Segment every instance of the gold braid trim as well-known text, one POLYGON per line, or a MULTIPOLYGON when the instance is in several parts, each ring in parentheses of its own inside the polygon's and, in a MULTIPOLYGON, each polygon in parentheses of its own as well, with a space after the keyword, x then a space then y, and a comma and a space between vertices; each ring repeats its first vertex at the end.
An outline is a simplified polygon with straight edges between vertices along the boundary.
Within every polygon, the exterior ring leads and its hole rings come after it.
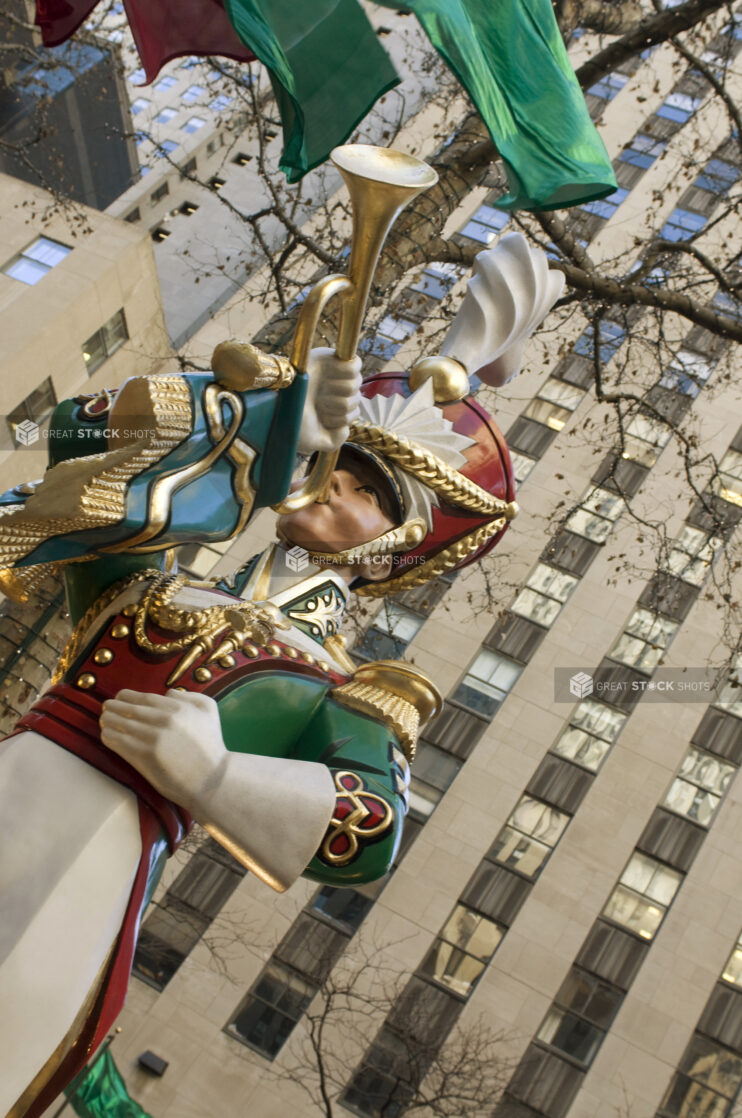
POLYGON ((184 379, 177 375, 156 375, 142 378, 146 384, 155 436, 144 446, 141 441, 132 446, 60 462, 50 469, 26 505, 0 510, 0 568, 10 567, 50 537, 72 532, 115 525, 125 517, 128 484, 131 480, 155 464, 189 436, 192 428, 192 410, 190 392, 184 379), (68 505, 71 495, 76 505, 73 512, 58 514, 60 500, 68 505))
POLYGON ((182 608, 170 604, 178 591, 193 584, 185 576, 164 574, 158 569, 149 568, 137 571, 107 588, 80 619, 63 651, 52 679, 55 685, 69 669, 87 640, 90 629, 105 610, 130 586, 137 583, 148 583, 137 603, 126 607, 125 611, 134 617, 134 637, 139 647, 154 655, 165 656, 179 651, 185 653, 166 682, 171 686, 203 653, 212 652, 209 662, 234 651, 249 640, 263 646, 271 640, 276 629, 285 629, 291 626, 277 608, 268 602, 256 603, 237 599, 200 609, 190 607, 182 608), (146 631, 150 622, 165 631, 176 634, 173 639, 163 642, 153 642, 146 631))
POLYGON ((331 694, 342 705, 380 720, 389 726, 397 736, 408 762, 412 763, 415 753, 420 720, 418 712, 415 707, 404 699, 369 683, 353 680, 335 689, 331 694))
POLYGON ((369 448, 386 460, 411 474, 447 502, 477 514, 490 516, 499 514, 509 520, 517 514, 517 505, 513 502, 506 502, 494 496, 447 464, 431 452, 408 439, 378 425, 356 422, 351 425, 348 441, 369 448))
POLYGON ((136 583, 148 581, 162 576, 162 572, 154 567, 137 571, 108 587, 93 603, 77 623, 61 655, 51 679, 52 685, 58 683, 77 657, 85 642, 89 631, 101 614, 130 586, 136 583))
POLYGON ((487 542, 491 537, 504 528, 507 522, 504 516, 483 525, 471 532, 420 565, 411 566, 399 576, 376 583, 370 583, 354 589, 355 594, 370 597, 385 597, 389 594, 411 589, 453 569, 487 542))
POLYGON ((439 713, 442 705, 442 697, 430 679, 414 665, 401 661, 377 661, 364 664, 356 670, 351 680, 331 690, 332 697, 340 704, 370 716, 386 724, 396 735, 408 760, 411 764, 415 754, 418 730, 439 713))

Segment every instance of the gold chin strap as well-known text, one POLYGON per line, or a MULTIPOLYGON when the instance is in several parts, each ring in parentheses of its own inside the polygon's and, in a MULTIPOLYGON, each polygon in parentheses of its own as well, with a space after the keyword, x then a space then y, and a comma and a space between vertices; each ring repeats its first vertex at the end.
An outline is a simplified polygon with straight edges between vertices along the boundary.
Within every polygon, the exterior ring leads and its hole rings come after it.
POLYGON ((380 582, 370 583, 354 589, 355 594, 371 597, 383 597, 398 592, 415 588, 448 571, 452 570, 481 547, 493 536, 507 525, 506 517, 500 517, 481 526, 460 539, 421 564, 412 566, 399 575, 380 582))
POLYGON ((369 558, 381 557, 412 550, 422 542, 427 530, 425 522, 421 517, 410 520, 370 541, 341 551, 329 552, 307 551, 311 560, 320 565, 336 565, 345 566, 369 558))
POLYGON ((506 502, 494 496, 450 466, 432 452, 393 431, 374 424, 356 422, 351 425, 349 441, 372 450, 382 458, 415 477, 444 501, 478 514, 489 516, 503 516, 508 520, 513 519, 517 512, 517 505, 513 502, 506 502))

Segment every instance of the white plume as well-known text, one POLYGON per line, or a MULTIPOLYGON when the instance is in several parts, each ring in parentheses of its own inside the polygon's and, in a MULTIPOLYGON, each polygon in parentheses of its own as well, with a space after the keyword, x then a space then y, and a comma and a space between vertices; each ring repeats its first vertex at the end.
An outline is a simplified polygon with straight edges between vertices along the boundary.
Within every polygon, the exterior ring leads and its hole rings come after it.
POLYGON ((546 255, 542 250, 530 247, 522 233, 511 233, 501 238, 497 245, 478 254, 462 303, 444 341, 441 352, 462 362, 470 373, 476 373, 489 385, 499 387, 519 372, 526 343, 560 295, 564 287, 565 279, 561 272, 549 269, 546 255))
MULTIPOLYGON (((468 461, 462 451, 475 443, 470 437, 454 432, 452 422, 445 418, 440 408, 434 402, 432 380, 427 380, 407 398, 397 393, 388 397, 377 395, 369 399, 361 396, 359 421, 378 425, 410 440, 435 454, 448 465, 456 469, 460 468, 468 461)), ((428 525, 428 530, 432 529, 432 504, 437 502, 435 494, 421 482, 400 468, 393 468, 404 497, 406 518, 422 517, 428 525)))

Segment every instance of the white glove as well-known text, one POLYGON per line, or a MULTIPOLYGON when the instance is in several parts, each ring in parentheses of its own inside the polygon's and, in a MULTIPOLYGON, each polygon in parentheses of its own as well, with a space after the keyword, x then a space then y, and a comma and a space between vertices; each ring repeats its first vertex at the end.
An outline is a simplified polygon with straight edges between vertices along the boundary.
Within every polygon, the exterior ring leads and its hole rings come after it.
POLYGON ((339 449, 349 436, 349 424, 359 415, 361 376, 361 359, 357 356, 350 361, 340 361, 330 348, 316 348, 311 351, 308 369, 308 390, 300 429, 298 451, 303 454, 339 449))
MULTIPOLYGON (((213 698, 200 694, 171 690, 164 696, 124 689, 104 704, 100 720, 101 738, 105 745, 132 765, 161 794, 187 810, 224 847, 277 892, 287 889, 304 869, 319 846, 335 808, 335 788, 328 768, 320 763, 228 751, 224 745, 217 705, 213 698)), ((244 733, 251 733, 248 719, 244 733)))
POLYGON ((462 303, 441 347, 441 354, 460 360, 469 373, 475 373, 488 385, 499 387, 519 373, 526 343, 561 294, 566 281, 562 272, 549 269, 546 254, 540 249, 530 247, 522 233, 510 233, 501 238, 495 246, 478 254, 462 303))
POLYGON ((115 698, 104 703, 100 722, 102 742, 127 761, 164 796, 197 816, 197 807, 206 789, 217 784, 228 756, 223 740, 217 706, 213 699, 197 693, 171 691, 165 696, 123 689, 115 698))

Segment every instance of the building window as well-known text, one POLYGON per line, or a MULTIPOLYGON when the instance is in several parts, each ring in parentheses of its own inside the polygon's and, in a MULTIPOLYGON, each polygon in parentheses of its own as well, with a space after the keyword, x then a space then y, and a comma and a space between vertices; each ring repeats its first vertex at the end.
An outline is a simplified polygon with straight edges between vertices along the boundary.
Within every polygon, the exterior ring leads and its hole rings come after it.
POLYGON ((560 838, 570 818, 567 814, 538 799, 524 794, 486 856, 531 878, 536 878, 560 838))
POLYGON ((233 159, 232 162, 239 166, 245 166, 253 159, 252 155, 247 154, 243 152, 239 152, 233 159))
POLYGON ((450 785, 461 767, 461 762, 450 754, 421 739, 418 743, 409 792, 409 813, 421 822, 425 822, 432 813, 446 790, 450 785))
POLYGON ((381 321, 372 336, 364 339, 359 348, 361 352, 371 354, 385 361, 390 360, 401 347, 404 341, 414 333, 417 328, 417 324, 410 320, 399 316, 387 315, 381 321))
POLYGON ((604 543, 612 531, 613 525, 625 510, 625 501, 620 495, 598 487, 590 490, 586 497, 582 499, 580 507, 568 517, 565 525, 569 530, 598 543, 604 543))
POLYGON ((553 623, 570 594, 579 581, 576 577, 543 563, 539 563, 528 577, 525 588, 518 594, 512 606, 512 611, 548 627, 553 623))
POLYGON ((233 101, 233 97, 228 96, 225 94, 220 94, 210 102, 209 108, 216 112, 224 111, 233 101))
POLYGON ((206 125, 207 122, 204 119, 197 116, 192 116, 182 127, 182 131, 189 133, 194 133, 206 125))
POLYGON ((153 87, 156 91, 161 92, 167 91, 177 84, 178 80, 177 78, 171 75, 164 75, 153 87))
POLYGON ((682 874, 644 854, 635 852, 632 856, 617 885, 603 910, 603 916, 648 940, 653 938, 682 880, 682 874))
POLYGON ((514 475, 516 482, 520 484, 524 482, 529 475, 536 463, 536 460, 518 452, 510 450, 510 454, 514 475))
POLYGON ((35 240, 8 264, 3 269, 4 273, 28 285, 34 285, 53 268, 57 265, 73 250, 60 243, 45 237, 40 237, 35 240))
POLYGON ((712 366, 708 359, 700 355, 687 350, 679 350, 670 363, 659 382, 663 386, 681 392, 694 398, 699 394, 700 390, 708 379, 712 371, 712 366))
POLYGON ((682 124, 686 122, 693 114, 701 103, 701 99, 680 93, 671 93, 656 112, 657 116, 682 124))
POLYGON ((180 169, 182 176, 194 175, 197 170, 197 161, 195 157, 184 163, 180 169))
POLYGON ((742 1082, 742 1056, 697 1033, 691 1041, 658 1112, 668 1118, 724 1118, 731 1113, 742 1082))
POLYGON ((160 243, 166 240, 171 234, 171 230, 161 226, 152 230, 151 235, 152 240, 156 243, 160 243))
POLYGON ((392 602, 386 602, 359 642, 352 649, 353 655, 365 659, 373 660, 382 659, 395 659, 402 656, 407 646, 423 624, 423 619, 410 611, 399 606, 392 602))
POLYGON ((156 123, 163 124, 169 123, 178 114, 178 110, 174 108, 168 107, 161 110, 159 114, 155 118, 156 123))
POLYGON ((609 655, 613 659, 646 672, 652 672, 661 659, 664 650, 670 642, 678 627, 678 623, 652 611, 639 607, 633 611, 624 631, 609 655))
POLYGON ((135 207, 130 213, 126 215, 124 219, 126 222, 133 223, 139 221, 141 218, 141 213, 139 207, 135 207))
POLYGON ((496 712, 517 680, 522 671, 522 666, 499 654, 483 649, 477 656, 453 695, 454 701, 477 713, 490 717, 496 712))
POLYGON ((186 201, 179 207, 177 212, 184 216, 191 216, 199 209, 198 205, 188 201, 186 201))
POLYGON ((721 707, 728 712, 742 718, 742 658, 738 657, 733 670, 730 675, 729 680, 722 689, 716 705, 721 707))
POLYGON ((421 964, 420 973, 440 984, 462 997, 467 997, 496 949, 504 933, 501 927, 483 915, 461 904, 457 904, 437 939, 421 964))
POLYGON ((580 969, 573 967, 563 984, 537 1035, 539 1040, 584 1065, 589 1066, 614 1018, 624 996, 622 991, 610 984, 580 969))
POLYGON ((134 116, 145 110, 151 105, 151 101, 146 98, 140 97, 131 102, 131 115, 134 116))
POLYGON ((21 404, 12 410, 7 417, 7 422, 11 435, 15 436, 16 427, 25 423, 39 424, 46 418, 56 405, 57 399, 51 379, 47 377, 39 387, 23 400, 21 404))
POLYGON ((175 141, 165 140, 157 144, 156 151, 157 157, 161 158, 171 154, 176 151, 179 145, 175 141))
POLYGON ((208 186, 213 190, 217 192, 223 188, 226 183, 225 179, 218 176, 214 176, 208 181, 208 186))
POLYGON ((317 892, 307 907, 312 914, 325 918, 349 936, 353 935, 362 922, 373 904, 373 899, 351 888, 339 888, 331 886, 323 886, 317 892))
POLYGON ((510 215, 506 212, 494 208, 488 205, 481 205, 460 232, 461 236, 467 237, 485 245, 490 244, 509 221, 510 215))
POLYGON ((719 196, 725 195, 741 175, 740 169, 731 164, 719 159, 711 159, 706 165, 701 176, 695 181, 694 185, 719 196))
POLYGON ((720 537, 712 537, 709 533, 684 523, 679 534, 673 542, 668 558, 665 569, 682 580, 696 586, 701 586, 706 578, 716 551, 722 542, 720 537))
POLYGON ((124 312, 121 308, 93 335, 86 342, 83 347, 82 352, 88 374, 92 375, 110 356, 118 350, 129 337, 124 312))
POLYGON ((263 970, 257 982, 227 1026, 228 1033, 272 1059, 276 1055, 311 1002, 317 990, 315 985, 279 961, 273 959, 263 970))
MULTIPOLYGON (((615 354, 626 336, 626 331, 624 327, 608 319, 601 319, 599 326, 599 355, 602 362, 607 363, 615 354)), ((583 332, 576 342, 573 348, 575 353, 581 356, 592 358, 594 351, 594 333, 593 326, 589 325, 583 332)))
POLYGON ((157 204, 161 199, 169 195, 169 185, 167 181, 163 181, 150 195, 150 201, 153 206, 157 204))
POLYGON ((655 464, 661 451, 670 439, 672 433, 670 428, 665 424, 655 419, 640 413, 632 419, 626 430, 622 452, 622 458, 629 459, 649 468, 655 464))
POLYGON ((629 79, 623 74, 614 72, 608 74, 598 82, 588 89, 588 93, 606 101, 611 101, 626 84, 629 79))
POLYGON ((734 450, 728 450, 719 464, 718 476, 713 479, 713 489, 723 499, 737 505, 742 505, 742 453, 734 450))
POLYGON ((584 391, 580 388, 561 380, 550 377, 541 388, 538 394, 528 405, 523 414, 556 430, 561 430, 572 411, 576 409, 584 397, 584 391))
POLYGON ((206 93, 206 89, 204 87, 197 84, 192 84, 185 90, 181 96, 181 100, 185 103, 193 103, 206 93))
POLYGON ((442 300, 462 275, 464 269, 459 265, 448 263, 438 263, 427 266, 421 277, 415 284, 411 285, 412 290, 428 295, 437 300, 442 300))
POLYGON ((552 748, 552 752, 573 761, 592 772, 597 771, 611 746, 618 736, 627 716, 592 699, 585 699, 576 707, 570 719, 569 725, 552 748))
POLYGON ((144 69, 137 69, 128 76, 128 81, 133 84, 136 85, 142 84, 146 78, 146 74, 144 69))
POLYGON ((645 170, 649 168, 652 164, 662 153, 666 149, 666 144, 642 133, 638 133, 629 144, 618 156, 619 161, 629 163, 645 170))
POLYGON ((725 966, 721 976, 723 980, 737 986, 742 987, 742 934, 741 932, 736 944, 725 966))
POLYGON ((674 209, 660 231, 660 237, 675 242, 688 240, 701 231, 707 222, 707 218, 700 214, 679 207, 674 209))
POLYGON ((585 203, 579 207, 582 211, 599 217, 608 220, 613 217, 617 209, 628 195, 628 189, 620 186, 608 198, 600 199, 585 203))
POLYGON ((683 760, 678 774, 674 780, 663 802, 663 806, 704 826, 708 826, 716 809, 729 785, 736 770, 735 766, 724 762, 712 755, 691 746, 683 760))

